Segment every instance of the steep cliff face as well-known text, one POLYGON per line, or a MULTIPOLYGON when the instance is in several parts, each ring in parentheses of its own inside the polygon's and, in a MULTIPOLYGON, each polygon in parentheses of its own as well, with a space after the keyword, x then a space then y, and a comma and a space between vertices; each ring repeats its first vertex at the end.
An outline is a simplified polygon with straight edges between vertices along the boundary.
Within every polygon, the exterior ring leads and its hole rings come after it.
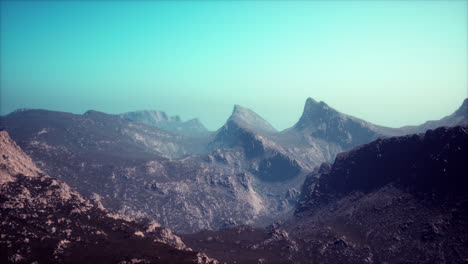
POLYGON ((31 160, 9 137, 5 131, 0 131, 0 254, 0 262, 7 263, 75 263, 215 263, 215 261, 187 249, 183 242, 168 229, 162 228, 157 223, 149 223, 137 222, 116 214, 111 213, 102 207, 99 201, 93 203, 83 198, 67 185, 46 175, 33 164, 31 160))

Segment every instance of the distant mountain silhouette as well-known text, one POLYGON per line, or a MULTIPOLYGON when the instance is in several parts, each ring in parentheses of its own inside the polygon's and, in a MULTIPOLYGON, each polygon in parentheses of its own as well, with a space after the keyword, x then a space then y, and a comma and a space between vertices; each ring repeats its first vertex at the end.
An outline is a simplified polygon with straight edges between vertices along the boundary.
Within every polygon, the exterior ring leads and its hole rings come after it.
POLYGON ((179 116, 168 116, 165 112, 161 111, 149 110, 142 111, 136 111, 124 113, 119 115, 121 117, 128 120, 140 122, 145 124, 153 126, 172 132, 186 136, 193 137, 203 137, 209 135, 209 132, 206 128, 197 118, 193 119, 183 122, 179 116))

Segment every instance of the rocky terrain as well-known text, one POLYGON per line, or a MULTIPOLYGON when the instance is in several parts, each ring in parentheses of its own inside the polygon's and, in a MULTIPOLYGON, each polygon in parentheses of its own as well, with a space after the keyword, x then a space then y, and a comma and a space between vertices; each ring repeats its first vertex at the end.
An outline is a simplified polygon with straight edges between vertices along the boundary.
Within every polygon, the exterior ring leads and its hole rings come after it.
MULTIPOLYGON (((279 132, 252 110, 236 105, 231 116, 221 128, 204 136, 187 137, 179 130, 170 128, 162 124, 182 125, 180 119, 155 111, 133 112, 121 115, 112 115, 94 111, 89 111, 82 115, 42 110, 20 110, 0 118, 0 124, 43 171, 68 184, 87 199, 97 199, 107 208, 131 217, 148 218, 183 233, 197 232, 204 229, 213 230, 220 228, 245 224, 257 226, 264 226, 293 215, 305 177, 324 162, 332 162, 337 154, 356 146, 377 139, 425 129, 428 125, 397 129, 381 127, 341 113, 324 103, 308 98, 302 116, 293 127, 279 132)), ((454 125, 466 122, 466 101, 458 111, 436 123, 454 125)))
POLYGON ((468 256, 468 165, 465 160, 468 155, 468 125, 449 128, 442 127, 425 133, 377 140, 338 155, 333 165, 325 163, 307 177, 294 217, 265 228, 238 227, 214 231, 205 231, 183 236, 184 241, 191 247, 198 249, 229 263, 466 263, 468 256))
POLYGON ((96 196, 107 208, 135 218, 147 217, 181 232, 191 232, 203 229, 215 229, 240 223, 251 224, 268 221, 273 217, 287 213, 291 213, 304 177, 291 179, 287 188, 278 183, 264 185, 246 168, 250 166, 244 153, 238 149, 225 149, 215 150, 208 154, 183 156, 178 159, 169 159, 164 156, 180 155, 176 153, 162 155, 159 150, 165 146, 145 142, 163 142, 167 138, 177 146, 176 150, 183 149, 188 139, 147 125, 131 122, 112 115, 95 112, 87 112, 84 116, 39 110, 27 110, 11 114, 1 119, 3 125, 18 143, 44 171, 64 181, 85 197, 90 199, 96 196), (136 139, 131 136, 136 134, 142 137, 136 139), (265 209, 272 207, 273 213, 265 209))
POLYGON ((97 199, 93 202, 85 199, 66 184, 50 177, 37 168, 32 161, 9 137, 6 131, 0 131, 0 263, 218 263, 202 254, 194 252, 187 248, 180 238, 167 229, 154 222, 144 222, 132 220, 127 217, 107 211, 97 199))
POLYGON ((468 126, 460 126, 451 128, 442 127, 419 134, 378 140, 338 155, 333 165, 324 165, 309 177, 320 179, 315 183, 304 184, 303 195, 296 212, 297 220, 287 228, 292 232, 300 230, 300 239, 309 245, 304 250, 312 252, 307 255, 319 260, 378 263, 465 263, 468 258, 468 249, 466 245, 468 238, 468 165, 465 160, 468 155, 468 126), (326 242, 331 245, 323 245, 320 241, 326 242))

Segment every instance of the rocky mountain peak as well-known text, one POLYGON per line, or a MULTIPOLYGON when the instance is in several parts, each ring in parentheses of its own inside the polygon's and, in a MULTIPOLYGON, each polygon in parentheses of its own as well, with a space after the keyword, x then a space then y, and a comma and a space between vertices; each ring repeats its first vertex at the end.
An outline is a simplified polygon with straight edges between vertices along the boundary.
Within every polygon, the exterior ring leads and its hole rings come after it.
POLYGON ((246 129, 257 132, 270 133, 274 133, 278 131, 270 124, 256 113, 250 109, 241 106, 236 104, 234 106, 232 114, 228 120, 228 122, 235 122, 239 126, 246 129))
POLYGON ((319 125, 321 123, 334 116, 338 116, 340 114, 336 110, 328 106, 325 102, 321 101, 319 102, 309 97, 306 101, 303 113, 299 120, 294 127, 297 129, 301 130, 311 126, 319 125))
POLYGON ((293 127, 293 129, 302 133, 307 136, 321 139, 337 145, 344 149, 348 149, 361 144, 366 143, 380 136, 379 132, 376 131, 376 126, 357 118, 340 113, 322 101, 319 102, 309 97, 306 101, 303 113, 298 122, 293 127))
POLYGON ((243 148, 247 156, 251 157, 263 155, 265 151, 263 136, 264 136, 278 132, 269 123, 253 111, 239 105, 234 105, 233 112, 227 121, 215 134, 213 139, 209 144, 210 149, 242 147, 243 148))

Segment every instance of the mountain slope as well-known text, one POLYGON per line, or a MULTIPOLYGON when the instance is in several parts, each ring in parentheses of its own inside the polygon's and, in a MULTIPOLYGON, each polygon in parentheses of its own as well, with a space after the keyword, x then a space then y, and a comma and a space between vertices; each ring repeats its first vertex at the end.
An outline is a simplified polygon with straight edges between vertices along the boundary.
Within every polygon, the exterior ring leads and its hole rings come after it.
POLYGON ((407 126, 400 128, 405 134, 425 132, 426 130, 433 129, 443 126, 449 126, 468 125, 468 97, 463 102, 461 106, 453 113, 439 120, 428 121, 420 125, 416 126, 407 126))
POLYGON ((377 126, 363 120, 340 113, 323 102, 318 102, 309 97, 306 101, 303 113, 299 120, 291 129, 305 135, 324 140, 329 143, 336 144, 343 149, 349 149, 355 146, 366 143, 386 134, 381 130, 385 130, 385 128, 377 126))
POLYGON ((292 215, 302 185, 307 175, 323 162, 332 162, 338 153, 348 150, 355 144, 370 141, 378 137, 388 137, 394 134, 406 134, 405 130, 383 128, 337 112, 324 104, 308 99, 303 116, 295 127, 277 133, 267 122, 252 111, 236 105, 232 115, 222 128, 208 138, 189 138, 162 130, 156 127, 123 119, 118 116, 89 111, 84 115, 79 115, 41 110, 20 111, 0 118, 1 127, 5 127, 14 139, 33 159, 40 168, 78 190, 80 194, 89 199, 98 194, 102 203, 110 209, 132 217, 145 217, 182 232, 193 232, 204 229, 214 230, 222 227, 242 224, 265 225, 292 215))
POLYGON ((0 118, 1 127, 9 132, 13 139, 21 145, 27 142, 31 145, 48 149, 61 148, 65 151, 81 152, 98 152, 116 156, 146 157, 150 155, 155 155, 172 158, 202 151, 201 142, 190 140, 181 136, 139 123, 130 122, 117 116, 91 110, 82 115, 61 112, 42 110, 25 110, 14 112, 0 118))
POLYGON ((243 107, 239 105, 235 105, 233 111, 233 112, 228 121, 235 122, 239 127, 259 133, 274 133, 278 131, 270 124, 268 122, 253 111, 247 108, 243 107))
POLYGON ((210 142, 208 146, 210 150, 225 149, 232 149, 242 152, 246 158, 243 162, 246 169, 265 181, 280 181, 290 179, 296 177, 302 169, 297 161, 284 153, 284 149, 275 140, 275 136, 278 132, 270 124, 252 110, 235 104, 232 114, 224 126, 217 131, 210 142))
POLYGON ((174 116, 172 117, 161 111, 143 110, 145 111, 134 111, 121 114, 119 116, 125 119, 132 121, 140 122, 149 125, 153 126, 172 132, 186 136, 191 137, 204 137, 209 135, 210 133, 206 128, 200 121, 199 119, 193 119, 186 121, 182 121, 179 116, 174 116))
POLYGON ((298 161, 301 167, 310 170, 312 170, 322 162, 332 162, 338 153, 349 150, 356 146, 370 142, 378 138, 384 138, 424 132, 428 129, 433 129, 440 126, 451 126, 468 124, 468 100, 465 100, 462 106, 453 114, 437 121, 429 121, 422 125, 409 127, 395 128, 384 127, 367 122, 358 118, 341 113, 329 106, 323 102, 318 102, 311 98, 307 98, 303 113, 298 122, 292 127, 281 132, 275 136, 275 142, 283 148, 286 155, 298 161))
POLYGON ((333 164, 324 164, 308 176, 302 191, 302 197, 297 207, 296 216, 276 223, 266 228, 235 227, 212 232, 207 231, 183 236, 188 246, 205 252, 229 263, 402 263, 466 263, 468 252, 466 245, 468 238, 468 167, 466 160, 468 153, 468 125, 450 128, 439 128, 425 133, 377 140, 339 155, 333 164))
MULTIPOLYGON (((158 149, 171 149, 171 139, 177 140, 185 138, 155 128, 127 121, 118 117, 97 112, 88 112, 85 116, 46 111, 31 110, 14 113, 1 118, 2 126, 6 128, 22 148, 30 155, 40 168, 78 190, 80 194, 89 199, 98 194, 104 206, 114 211, 136 218, 145 217, 182 232, 192 232, 203 229, 214 229, 235 224, 248 224, 263 223, 277 213, 285 211, 292 212, 294 201, 285 195, 292 188, 299 189, 302 181, 294 178, 291 186, 282 187, 283 191, 277 192, 274 186, 265 186, 257 180, 246 161, 244 154, 231 150, 215 151, 209 154, 188 156, 178 159, 167 159, 160 156, 151 145, 135 141, 129 135, 137 134, 149 140, 159 140, 158 149), (168 141, 163 140, 163 136, 168 136, 168 141), (272 206, 275 210, 265 210, 272 206)), ((264 161, 260 167, 262 172, 275 169, 264 161)))
POLYGON ((30 263, 34 262, 45 263, 88 263, 92 262, 109 263, 201 263, 215 263, 204 256, 188 250, 179 238, 172 234, 170 230, 161 228, 155 223, 145 223, 132 221, 110 213, 103 208, 99 203, 94 204, 84 199, 67 185, 47 176, 33 164, 31 160, 9 137, 5 131, 0 131, 0 215, 2 220, 0 224, 0 263, 30 263))
POLYGON ((307 256, 327 262, 355 263, 359 262, 378 263, 391 262, 402 263, 464 263, 468 256, 468 251, 464 241, 468 241, 468 167, 466 160, 468 153, 468 127, 440 128, 420 134, 378 140, 339 155, 333 165, 324 165, 308 179, 318 178, 318 180, 308 180, 304 186, 302 198, 297 211, 298 219, 287 229, 292 230, 303 230, 295 237, 304 242, 314 239, 318 242, 309 243, 305 250, 310 252, 307 256))
POLYGON ((266 136, 277 132, 270 124, 257 114, 249 109, 235 104, 232 114, 223 126, 214 134, 213 138, 209 144, 209 149, 228 148, 240 147, 245 151, 247 155, 252 157, 262 155, 265 150, 266 136))

